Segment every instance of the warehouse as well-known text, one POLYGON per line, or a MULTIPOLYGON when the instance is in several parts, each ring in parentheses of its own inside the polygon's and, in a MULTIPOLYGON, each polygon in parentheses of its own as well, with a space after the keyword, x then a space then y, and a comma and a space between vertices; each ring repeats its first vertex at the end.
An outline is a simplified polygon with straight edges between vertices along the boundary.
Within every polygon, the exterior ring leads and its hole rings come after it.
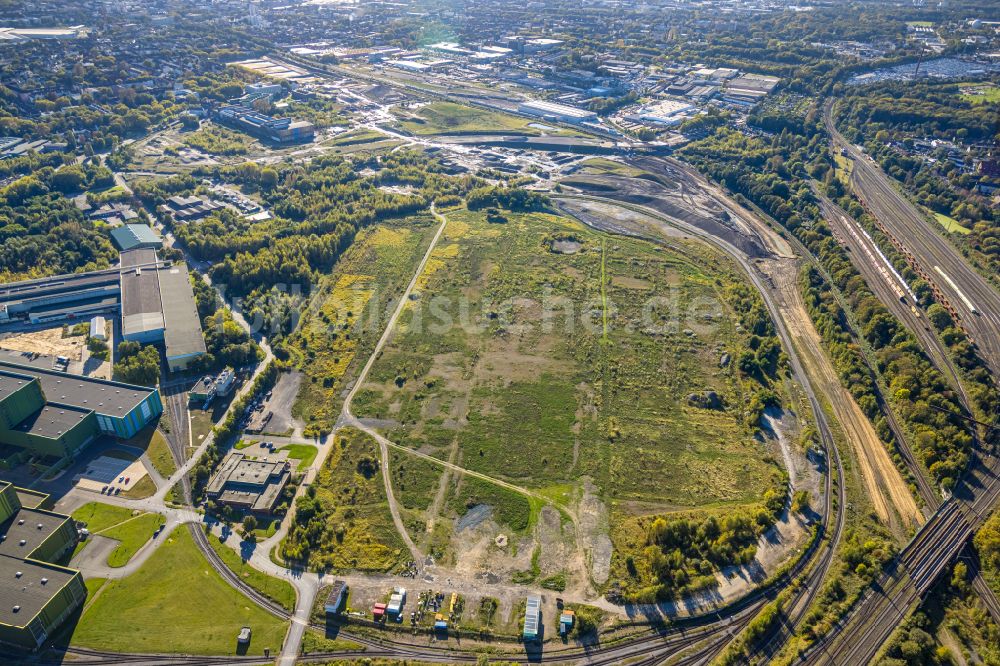
POLYGON ((19 320, 38 323, 69 308, 86 313, 78 316, 85 317, 117 309, 117 298, 119 291, 119 272, 115 269, 65 275, 13 283, 0 287, 0 322, 19 320))
POLYGON ((75 455, 100 434, 125 439, 131 437, 161 414, 163 409, 158 389, 140 387, 0 360, 0 443, 26 449, 36 454, 62 457, 75 455))
POLYGON ((124 339, 144 343, 152 343, 163 339, 165 327, 157 270, 153 267, 135 267, 121 270, 120 279, 122 334, 124 339))
POLYGON ((169 371, 173 372, 185 369, 196 358, 207 353, 187 269, 185 264, 159 260, 155 250, 143 242, 130 249, 121 252, 119 268, 19 282, 0 287, 0 327, 5 323, 20 327, 25 322, 40 324, 89 319, 95 316, 120 312, 122 338, 146 344, 164 342, 169 371))
POLYGON ((11 483, 0 482, 0 601, 0 643, 33 650, 41 646, 86 599, 86 589, 80 572, 53 563, 75 546, 77 537, 73 522, 68 516, 37 508, 44 498, 15 488, 11 483))
POLYGON ((159 294, 171 295, 167 298, 162 298, 162 314, 165 324, 163 336, 168 367, 171 372, 182 371, 195 359, 205 354, 207 350, 203 336, 187 268, 184 264, 174 264, 173 266, 160 268, 157 272, 159 294))
POLYGON ((636 119, 642 122, 668 126, 676 125, 688 117, 694 111, 695 107, 689 103, 672 100, 662 100, 638 110, 636 114, 636 119))
POLYGON ((569 106, 541 100, 533 100, 519 104, 518 110, 522 113, 538 116, 555 121, 574 123, 581 123, 597 120, 597 113, 569 106))

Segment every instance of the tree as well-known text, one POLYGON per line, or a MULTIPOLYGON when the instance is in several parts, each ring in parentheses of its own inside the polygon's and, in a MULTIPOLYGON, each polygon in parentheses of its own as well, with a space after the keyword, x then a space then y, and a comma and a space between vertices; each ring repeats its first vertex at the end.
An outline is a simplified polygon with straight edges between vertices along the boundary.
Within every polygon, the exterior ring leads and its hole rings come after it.
POLYGON ((77 191, 81 189, 85 181, 85 175, 81 168, 75 165, 65 167, 54 173, 50 181, 51 187, 55 190, 65 194, 77 191))
POLYGON ((802 513, 810 509, 809 496, 808 491, 800 490, 795 493, 793 498, 792 509, 794 513, 802 513))
POLYGON ((277 186, 279 177, 276 170, 268 167, 263 169, 260 174, 260 185, 262 189, 268 191, 273 189, 277 186))
POLYGON ((128 383, 146 386, 155 386, 159 380, 160 372, 160 355, 156 348, 152 346, 140 347, 139 343, 132 341, 124 341, 119 346, 119 354, 120 360, 114 364, 113 371, 114 375, 118 380, 128 383))
POLYGON ((245 540, 252 542, 256 541, 256 535, 255 531, 258 526, 258 522, 255 516, 251 514, 249 514, 244 517, 242 524, 242 534, 245 540))

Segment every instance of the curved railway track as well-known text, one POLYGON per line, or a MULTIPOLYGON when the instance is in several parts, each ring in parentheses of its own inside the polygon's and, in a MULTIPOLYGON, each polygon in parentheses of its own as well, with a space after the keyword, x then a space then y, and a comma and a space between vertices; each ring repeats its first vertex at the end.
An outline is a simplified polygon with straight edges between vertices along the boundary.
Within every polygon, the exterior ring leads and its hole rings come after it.
MULTIPOLYGON (((831 563, 842 533, 844 508, 846 499, 843 483, 844 473, 841 459, 824 413, 813 391, 771 294, 769 282, 759 274, 755 266, 743 257, 740 251, 725 241, 718 239, 683 221, 674 219, 652 209, 614 199, 588 195, 564 195, 556 198, 586 200, 619 207, 663 221, 709 243, 737 261, 762 295, 790 358, 794 372, 807 394, 828 460, 832 460, 837 471, 837 490, 836 514, 830 527, 833 511, 833 475, 828 471, 825 478, 824 509, 821 529, 830 531, 828 535, 820 534, 810 547, 810 551, 823 543, 823 552, 799 587, 800 592, 790 601, 784 612, 787 619, 770 638, 766 638, 751 656, 770 656, 777 651, 802 620, 817 595, 831 563)), ((796 563, 786 580, 791 582, 804 572, 813 553, 808 551, 796 563)), ((633 233, 655 243, 663 240, 650 235, 633 233)), ((626 229, 619 228, 616 233, 629 233, 626 229)))
MULTIPOLYGON (((788 570, 774 580, 727 606, 702 615, 678 619, 666 626, 653 628, 646 634, 604 646, 550 650, 530 657, 532 663, 584 663, 590 666, 608 666, 625 662, 641 666, 652 666, 674 656, 676 666, 692 666, 709 662, 744 628, 763 606, 802 576, 786 608, 787 621, 783 626, 793 630, 810 606, 831 563, 842 530, 844 505, 843 471, 839 453, 819 403, 806 378, 803 383, 828 459, 833 462, 838 474, 835 503, 832 473, 827 473, 823 517, 819 531, 806 550, 788 570)), ((310 663, 338 658, 387 657, 444 663, 475 663, 480 653, 430 645, 422 646, 386 638, 376 638, 341 630, 341 636, 362 646, 364 651, 317 652, 299 657, 299 661, 310 663)), ((259 657, 210 657, 111 653, 75 648, 70 648, 56 653, 57 657, 32 662, 41 664, 64 663, 57 655, 70 656, 77 662, 116 665, 149 664, 153 666, 217 666, 221 664, 252 664, 273 663, 274 659, 259 657)), ((780 320, 766 279, 728 243, 715 239, 680 221, 667 218, 654 210, 600 197, 581 197, 634 210, 677 226, 707 242, 734 258, 746 272, 762 295, 792 360, 793 370, 801 379, 806 377, 798 361, 789 334, 780 320)), ((210 545, 201 526, 189 523, 188 527, 198 547, 223 579, 263 609, 284 621, 294 621, 291 613, 247 584, 226 565, 210 545)), ((762 654, 784 642, 782 634, 776 634, 757 653, 762 654)), ((311 628, 325 632, 325 625, 310 623, 311 628)), ((499 659, 510 660, 513 656, 501 655, 499 659)), ((622 228, 611 233, 629 233, 622 228)), ((648 238, 655 243, 664 239, 648 238)))

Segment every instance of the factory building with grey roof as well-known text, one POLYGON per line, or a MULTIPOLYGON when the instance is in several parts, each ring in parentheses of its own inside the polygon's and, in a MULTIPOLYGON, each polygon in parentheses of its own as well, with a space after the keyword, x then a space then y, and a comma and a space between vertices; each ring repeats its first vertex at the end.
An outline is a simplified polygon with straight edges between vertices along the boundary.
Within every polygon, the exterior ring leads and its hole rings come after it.
POLYGON ((184 264, 159 260, 154 249, 138 247, 121 252, 119 266, 111 269, 23 281, 0 286, 0 328, 18 328, 27 324, 40 325, 70 321, 84 321, 94 316, 119 312, 121 317, 121 334, 124 339, 145 343, 164 343, 168 367, 171 372, 185 370, 193 360, 207 353, 187 268, 184 264))

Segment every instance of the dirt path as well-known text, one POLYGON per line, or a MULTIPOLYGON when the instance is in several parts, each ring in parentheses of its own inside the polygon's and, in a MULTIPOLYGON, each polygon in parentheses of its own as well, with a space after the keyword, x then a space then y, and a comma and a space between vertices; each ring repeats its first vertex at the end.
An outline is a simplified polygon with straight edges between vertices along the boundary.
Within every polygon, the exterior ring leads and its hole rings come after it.
POLYGON ((365 381, 370 371, 385 345, 391 337, 396 324, 429 260, 447 225, 447 218, 437 212, 432 203, 430 211, 440 224, 406 289, 400 297, 396 307, 386 324, 383 333, 361 371, 358 375, 343 404, 340 422, 337 429, 344 426, 352 426, 375 438, 380 447, 381 467, 387 501, 395 527, 411 553, 419 570, 423 556, 406 529, 401 517, 398 503, 394 494, 389 466, 389 446, 393 444, 355 417, 350 410, 352 400, 365 381))
MULTIPOLYGON (((525 496, 536 499, 563 512, 573 522, 575 533, 579 534, 579 518, 576 511, 542 494, 490 476, 464 468, 452 462, 453 456, 446 461, 391 441, 376 430, 356 417, 350 409, 353 398, 360 389, 386 344, 391 338, 398 320, 403 311, 447 225, 446 217, 437 212, 432 204, 431 214, 441 222, 410 282, 404 291, 380 338, 345 399, 339 421, 335 430, 345 427, 357 428, 377 441, 380 448, 381 466, 388 503, 395 527, 410 551, 418 571, 422 570, 424 557, 405 528, 393 490, 389 466, 389 450, 393 449, 443 467, 446 474, 452 472, 474 477, 525 496)), ((586 580, 588 579, 585 548, 578 537, 575 541, 576 551, 572 568, 586 580)))
MULTIPOLYGON (((433 501, 427 512, 427 518, 426 531, 429 536, 432 533, 436 519, 439 516, 452 475, 450 469, 445 468, 439 478, 438 487, 433 501)), ((455 464, 459 449, 458 438, 457 436, 453 439, 448 459, 449 464, 455 464)))
POLYGON ((851 446, 866 489, 879 519, 886 524, 892 523, 892 506, 906 525, 920 525, 924 519, 905 481, 894 464, 870 422, 845 388, 822 347, 822 342, 809 317, 795 280, 781 279, 776 282, 782 296, 780 307, 784 321, 788 326, 810 375, 827 398, 851 446))

